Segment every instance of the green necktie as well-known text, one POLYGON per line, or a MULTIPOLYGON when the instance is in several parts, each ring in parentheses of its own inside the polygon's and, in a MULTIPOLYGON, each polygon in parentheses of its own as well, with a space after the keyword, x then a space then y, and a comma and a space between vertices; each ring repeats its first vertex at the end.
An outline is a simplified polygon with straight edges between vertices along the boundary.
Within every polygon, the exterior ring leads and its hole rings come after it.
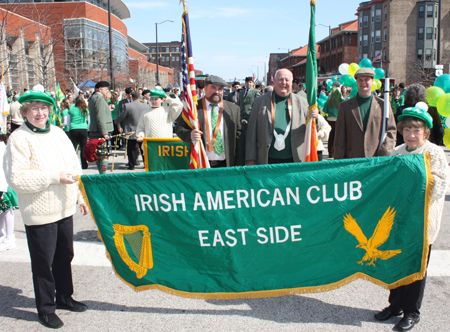
MULTIPOLYGON (((214 150, 213 150, 216 154, 220 156, 223 153, 224 149, 222 136, 220 128, 219 128, 217 136, 215 141, 214 150)), ((211 104, 212 110, 211 114, 212 128, 212 134, 214 134, 215 129, 218 122, 218 113, 216 109, 217 105, 211 104)))

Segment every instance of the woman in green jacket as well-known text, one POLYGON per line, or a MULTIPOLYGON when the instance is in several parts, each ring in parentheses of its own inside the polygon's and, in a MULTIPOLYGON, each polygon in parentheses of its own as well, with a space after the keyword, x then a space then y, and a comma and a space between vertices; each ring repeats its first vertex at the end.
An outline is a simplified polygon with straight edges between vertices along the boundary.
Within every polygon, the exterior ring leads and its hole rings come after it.
POLYGON ((87 137, 88 121, 89 113, 87 109, 87 105, 84 99, 79 96, 76 100, 75 105, 70 108, 68 112, 70 116, 70 129, 69 136, 75 149, 79 146, 80 153, 80 157, 82 165, 82 169, 87 169, 88 165, 86 160, 84 156, 84 150, 87 143, 87 137))

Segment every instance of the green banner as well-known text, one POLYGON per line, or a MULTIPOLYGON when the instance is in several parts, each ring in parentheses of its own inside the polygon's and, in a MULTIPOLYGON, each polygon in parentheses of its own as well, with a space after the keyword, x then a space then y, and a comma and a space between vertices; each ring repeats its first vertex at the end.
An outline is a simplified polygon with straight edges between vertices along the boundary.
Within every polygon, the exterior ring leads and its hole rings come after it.
POLYGON ((147 172, 184 169, 189 169, 189 144, 184 142, 178 138, 165 138, 161 139, 155 138, 144 138, 145 169, 147 172))
POLYGON ((136 291, 155 288, 177 295, 196 298, 241 298, 275 296, 306 292, 317 292, 335 289, 361 277, 386 288, 394 288, 422 278, 425 272, 428 247, 426 229, 432 186, 428 155, 352 159, 321 162, 146 173, 95 175, 82 175, 80 184, 116 274, 136 291))

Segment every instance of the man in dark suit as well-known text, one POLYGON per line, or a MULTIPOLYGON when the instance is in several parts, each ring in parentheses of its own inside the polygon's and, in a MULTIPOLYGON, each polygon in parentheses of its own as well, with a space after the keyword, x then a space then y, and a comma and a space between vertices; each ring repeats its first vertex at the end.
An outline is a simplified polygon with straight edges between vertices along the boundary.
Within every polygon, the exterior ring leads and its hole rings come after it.
POLYGON ((227 100, 236 104, 239 105, 239 94, 241 87, 240 83, 236 81, 235 81, 232 86, 232 92, 228 95, 226 100, 227 100))
POLYGON ((247 77, 245 80, 245 88, 241 90, 239 97, 239 105, 242 119, 248 121, 252 110, 252 106, 256 98, 260 96, 261 92, 258 90, 253 88, 254 83, 252 77, 247 77))
POLYGON ((334 155, 334 159, 358 158, 380 156, 389 156, 394 148, 396 139, 396 129, 395 120, 389 105, 389 116, 388 125, 386 129, 386 137, 380 147, 380 141, 383 117, 384 100, 378 97, 372 93, 372 86, 374 82, 375 72, 370 68, 361 68, 355 73, 358 89, 358 94, 354 97, 344 102, 341 102, 339 107, 335 130, 334 155))
MULTIPOLYGON (((130 88, 126 88, 125 91, 126 98, 120 100, 117 106, 117 116, 121 114, 123 111, 123 106, 127 104, 132 102, 132 98, 131 95, 132 89, 130 88)), ((122 149, 122 146, 125 140, 121 141, 123 140, 120 138, 116 138, 112 141, 113 145, 119 145, 119 149, 122 149)), ((114 130, 113 135, 115 135, 119 134, 119 126, 114 120, 114 130)))
MULTIPOLYGON (((287 69, 280 69, 275 73, 274 80, 274 91, 271 93, 266 93, 255 101, 249 122, 246 140, 246 165, 276 164, 281 163, 300 162, 303 153, 306 128, 306 123, 308 116, 317 119, 319 113, 317 109, 309 111, 308 104, 306 99, 292 92, 292 85, 293 77, 292 72, 287 69)), ((317 130, 320 130, 319 125, 317 122, 317 130)))
POLYGON ((201 140, 206 148, 206 151, 211 167, 226 167, 244 165, 244 159, 245 137, 241 125, 239 107, 232 103, 227 101, 223 101, 223 88, 228 85, 222 78, 212 75, 206 78, 204 92, 205 97, 199 100, 197 109, 198 113, 198 119, 200 126, 200 130, 196 129, 191 129, 181 116, 177 119, 176 133, 179 138, 188 143, 201 140))
MULTIPOLYGON (((119 132, 124 132, 128 133, 136 131, 137 126, 139 121, 142 114, 149 106, 139 101, 141 95, 136 91, 131 92, 132 102, 124 105, 123 110, 118 116, 115 121, 119 125, 119 132)), ((137 164, 137 160, 136 151, 139 151, 137 147, 138 144, 136 139, 136 135, 135 133, 128 138, 127 148, 128 160, 128 169, 133 170, 137 164)))

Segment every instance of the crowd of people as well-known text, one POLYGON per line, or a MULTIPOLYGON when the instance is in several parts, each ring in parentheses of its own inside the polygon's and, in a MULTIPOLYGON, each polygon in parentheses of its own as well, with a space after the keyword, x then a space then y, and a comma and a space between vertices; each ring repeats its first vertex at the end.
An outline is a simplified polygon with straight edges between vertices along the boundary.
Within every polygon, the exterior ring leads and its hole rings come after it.
MULTIPOLYGON (((323 108, 309 107, 306 97, 305 85, 287 69, 280 69, 275 73, 273 85, 256 87, 253 78, 246 77, 244 87, 238 82, 232 83, 232 92, 224 98, 224 89, 230 85, 220 77, 212 75, 197 84, 198 102, 197 109, 199 128, 192 128, 181 115, 183 106, 179 90, 165 90, 159 85, 151 89, 127 89, 122 93, 117 90, 111 91, 109 83, 102 81, 97 83, 92 93, 67 91, 59 107, 62 120, 59 128, 50 124, 49 118, 57 104, 54 94, 35 89, 19 94, 8 89, 11 102, 8 132, 0 136, 0 155, 3 155, 4 173, 0 175, 0 250, 14 249, 14 208, 19 208, 25 225, 32 266, 33 279, 39 322, 52 329, 64 325, 55 312, 55 308, 79 312, 87 310, 87 306, 72 299, 73 287, 70 264, 73 257, 73 217, 77 201, 84 215, 89 211, 79 191, 76 178, 89 165, 85 159, 88 142, 95 142, 99 146, 106 143, 128 151, 128 169, 133 170, 138 164, 139 155, 143 155, 141 144, 144 137, 169 138, 176 136, 188 143, 202 141, 212 168, 302 162, 306 123, 310 119, 316 119, 319 161, 323 158, 324 145, 321 141, 328 141, 328 154, 330 158, 339 159, 430 153, 430 169, 435 183, 429 213, 428 238, 430 249, 439 231, 446 191, 450 182, 448 163, 442 148, 443 130, 437 110, 426 105, 425 86, 414 84, 407 87, 402 83, 392 88, 389 102, 372 90, 375 74, 371 68, 361 68, 354 74, 359 92, 351 98, 349 88, 334 82, 329 93, 324 85, 318 86, 318 95, 329 94, 323 108), (381 139, 381 129, 385 102, 390 104, 385 139, 381 139)), ((374 316, 381 321, 403 314, 403 318, 393 328, 401 331, 411 329, 419 320, 426 276, 422 280, 391 290, 388 307, 374 316)), ((108 153, 95 157, 99 174, 107 173, 108 153)))

